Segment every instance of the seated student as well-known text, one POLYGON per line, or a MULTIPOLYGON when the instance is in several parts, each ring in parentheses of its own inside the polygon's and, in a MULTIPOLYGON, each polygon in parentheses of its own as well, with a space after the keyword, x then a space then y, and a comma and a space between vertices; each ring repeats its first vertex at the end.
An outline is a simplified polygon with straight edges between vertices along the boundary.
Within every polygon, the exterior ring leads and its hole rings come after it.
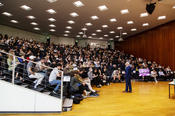
POLYGON ((156 70, 154 68, 151 72, 151 77, 153 77, 156 83, 158 83, 157 78, 158 75, 157 74, 156 70))
POLYGON ((105 66, 102 70, 102 75, 103 83, 105 83, 107 85, 111 84, 110 83, 110 73, 105 66))
POLYGON ((80 76, 78 71, 76 70, 77 71, 72 71, 71 74, 70 87, 70 91, 71 95, 75 95, 80 94, 82 96, 84 93, 86 97, 87 91, 89 91, 88 86, 85 84, 80 76))
POLYGON ((95 86, 96 85, 97 88, 101 88, 103 82, 102 81, 100 77, 100 74, 97 68, 95 68, 93 72, 93 77, 92 82, 95 86))
POLYGON ((85 69, 84 69, 80 71, 80 76, 82 77, 83 81, 88 87, 88 88, 90 91, 90 96, 98 96, 97 92, 93 89, 91 85, 91 81, 89 77, 88 78, 88 74, 85 69))
POLYGON ((159 77, 163 79, 164 80, 166 80, 165 75, 165 74, 161 68, 160 68, 158 72, 159 77))
POLYGON ((42 80, 43 80, 44 76, 40 74, 35 71, 35 65, 34 67, 35 64, 33 62, 35 58, 35 56, 30 56, 29 58, 30 60, 27 65, 27 70, 29 78, 35 78, 37 79, 33 82, 35 83, 34 88, 36 89, 39 84, 41 84, 42 80))
POLYGON ((57 93, 59 89, 59 86, 61 86, 61 80, 57 79, 57 77, 61 77, 61 73, 62 65, 60 64, 58 64, 57 67, 54 68, 51 72, 49 77, 49 81, 50 85, 56 85, 56 86, 53 91, 54 94, 58 94, 57 93))

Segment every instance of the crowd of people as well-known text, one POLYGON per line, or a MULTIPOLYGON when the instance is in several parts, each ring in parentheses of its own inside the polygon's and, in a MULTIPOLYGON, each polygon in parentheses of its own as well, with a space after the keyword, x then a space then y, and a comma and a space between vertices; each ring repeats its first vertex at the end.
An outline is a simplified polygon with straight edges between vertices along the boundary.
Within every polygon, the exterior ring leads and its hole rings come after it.
MULTIPOLYGON (((93 85, 99 88, 105 85, 109 85, 112 83, 123 82, 124 78, 125 70, 125 63, 129 62, 132 68, 132 78, 139 80, 150 81, 154 80, 156 83, 160 80, 172 80, 174 72, 170 68, 168 65, 166 68, 154 62, 149 61, 141 58, 137 58, 132 55, 126 54, 121 51, 110 49, 94 48, 93 50, 89 45, 86 47, 81 47, 74 45, 75 46, 67 45, 58 45, 38 42, 33 40, 26 40, 18 38, 10 37, 7 35, 0 35, 0 68, 3 69, 4 67, 2 62, 7 62, 8 71, 12 73, 14 61, 15 61, 15 71, 16 69, 15 78, 24 81, 23 73, 25 73, 24 69, 26 70, 27 74, 30 79, 34 78, 34 88, 37 88, 43 81, 43 79, 48 78, 48 82, 51 86, 55 85, 53 92, 54 94, 58 94, 60 89, 61 82, 59 77, 61 77, 62 73, 71 77, 70 80, 70 87, 68 91, 71 95, 76 94, 82 94, 86 96, 88 95, 95 96, 99 95, 97 91, 92 88, 93 85), (148 73, 146 76, 139 74, 141 69, 147 69, 148 73), (12 54, 7 56, 6 61, 3 60, 3 55, 2 51, 12 54), (15 60, 12 55, 18 56, 15 60)), ((0 75, 4 75, 1 69, 0 75)))

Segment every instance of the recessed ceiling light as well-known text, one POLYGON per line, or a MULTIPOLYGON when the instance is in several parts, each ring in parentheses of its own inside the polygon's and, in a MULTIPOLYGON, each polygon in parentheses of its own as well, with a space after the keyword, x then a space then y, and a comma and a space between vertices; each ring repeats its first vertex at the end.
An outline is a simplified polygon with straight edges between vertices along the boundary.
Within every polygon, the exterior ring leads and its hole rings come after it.
POLYGON ((137 29, 136 28, 132 28, 131 31, 137 31, 137 29))
POLYGON ((86 31, 88 29, 86 28, 82 28, 83 31, 86 31))
POLYGON ((108 32, 112 34, 116 32, 114 31, 110 31, 111 32, 108 32))
POLYGON ((119 30, 123 29, 123 27, 117 27, 118 31, 119 30))
POLYGON ((53 24, 50 24, 49 27, 57 27, 53 24))
POLYGON ((96 20, 100 18, 97 16, 91 16, 92 21, 93 20, 96 20))
POLYGON ((18 23, 18 21, 14 20, 9 21, 13 23, 18 23))
POLYGON ((91 36, 87 37, 91 39, 93 37, 91 36))
POLYGON ((70 33, 70 31, 65 31, 65 33, 70 33))
POLYGON ((57 20, 53 18, 49 18, 48 20, 52 22, 55 22, 57 20))
POLYGON ((87 23, 84 25, 88 26, 92 26, 92 23, 87 23))
POLYGON ((12 16, 12 14, 7 12, 3 12, 2 14, 8 16, 12 16))
POLYGON ((58 0, 46 0, 50 3, 53 3, 57 1, 58 0))
POLYGON ((36 27, 32 29, 36 30, 40 30, 40 28, 36 27))
POLYGON ((69 20, 68 22, 69 24, 73 24, 76 23, 72 20, 69 20))
POLYGON ((84 5, 81 1, 77 1, 73 3, 76 7, 80 7, 84 6, 84 5))
POLYGON ((171 7, 174 9, 175 9, 175 6, 171 7))
POLYGON ((68 34, 64 34, 64 36, 68 36, 68 34))
POLYGON ((96 30, 96 32, 102 32, 102 30, 96 30))
POLYGON ((128 34, 125 32, 121 34, 126 35, 128 34))
POLYGON ((31 19, 35 19, 35 17, 33 16, 27 16, 27 18, 31 19))
POLYGON ((109 26, 107 25, 102 25, 103 28, 107 28, 109 26))
POLYGON ((83 34, 83 32, 79 32, 78 34, 83 34))
POLYGON ((103 39, 103 37, 98 38, 101 39, 103 39))
POLYGON ((119 38, 119 36, 115 36, 115 38, 119 38))
POLYGON ((4 6, 4 4, 0 3, 0 6, 4 6))
POLYGON ((80 16, 75 12, 73 12, 69 14, 73 17, 75 17, 80 16))
POLYGON ((108 37, 108 35, 104 35, 104 37, 108 37))
POLYGON ((36 22, 32 22, 29 24, 34 25, 36 25, 34 26, 38 25, 36 22))
POLYGON ((122 13, 120 14, 125 14, 129 13, 129 10, 128 9, 124 9, 120 11, 122 13))
POLYGON ((143 26, 149 26, 149 23, 145 23, 143 24, 141 25, 143 26))
POLYGON ((114 18, 110 19, 110 22, 114 22, 118 21, 114 18))
POLYGON ((49 9, 45 11, 51 14, 55 14, 56 12, 56 11, 52 9, 49 9))
POLYGON ((112 38, 110 38, 110 40, 115 40, 112 38))
POLYGON ((133 24, 135 22, 131 21, 127 21, 127 24, 133 24))
POLYGON ((161 20, 166 19, 166 16, 160 16, 156 19, 161 20))
POLYGON ((72 29, 72 27, 70 26, 65 27, 68 29, 72 29))
POLYGON ((22 10, 27 10, 28 11, 32 9, 32 8, 26 5, 22 5, 20 8, 24 9, 22 10))
POLYGON ((57 31, 55 29, 50 29, 49 31, 53 32, 57 31))
POLYGON ((97 33, 92 33, 93 36, 97 35, 95 34, 97 33))
POLYGON ((80 37, 80 35, 75 36, 78 37, 80 37))
POLYGON ((109 10, 108 9, 106 6, 107 5, 102 5, 97 8, 101 11, 109 10))
POLYGON ((144 17, 148 16, 148 13, 146 11, 145 13, 142 13, 141 12, 140 17, 144 17))

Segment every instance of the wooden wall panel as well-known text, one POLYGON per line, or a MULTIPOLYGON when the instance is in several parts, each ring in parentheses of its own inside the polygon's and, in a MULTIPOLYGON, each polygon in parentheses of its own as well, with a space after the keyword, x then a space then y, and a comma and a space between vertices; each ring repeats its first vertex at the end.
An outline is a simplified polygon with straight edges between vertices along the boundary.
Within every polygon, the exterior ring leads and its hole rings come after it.
POLYGON ((157 61, 155 62, 159 63, 164 66, 170 66, 174 71, 175 69, 175 21, 168 23, 150 30, 134 36, 127 38, 127 40, 123 42, 117 43, 119 42, 115 42, 115 45, 116 49, 123 50, 127 53, 135 55, 136 57, 140 57, 145 58, 152 61, 157 61))

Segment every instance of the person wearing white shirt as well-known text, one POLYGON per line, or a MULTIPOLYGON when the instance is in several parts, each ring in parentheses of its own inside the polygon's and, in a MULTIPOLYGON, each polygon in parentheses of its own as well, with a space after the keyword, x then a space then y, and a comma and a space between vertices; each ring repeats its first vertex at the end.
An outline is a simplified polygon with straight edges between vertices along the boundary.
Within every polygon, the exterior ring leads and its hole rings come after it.
POLYGON ((158 76, 156 71, 155 70, 154 68, 151 72, 151 77, 153 77, 156 83, 158 83, 157 79, 157 75, 158 76))
POLYGON ((54 95, 55 93, 56 95, 59 88, 60 85, 61 87, 61 80, 58 80, 57 77, 61 77, 61 66, 62 68, 61 64, 58 64, 57 67, 54 68, 50 74, 49 79, 50 86, 51 85, 56 85, 56 86, 53 91, 54 95))

